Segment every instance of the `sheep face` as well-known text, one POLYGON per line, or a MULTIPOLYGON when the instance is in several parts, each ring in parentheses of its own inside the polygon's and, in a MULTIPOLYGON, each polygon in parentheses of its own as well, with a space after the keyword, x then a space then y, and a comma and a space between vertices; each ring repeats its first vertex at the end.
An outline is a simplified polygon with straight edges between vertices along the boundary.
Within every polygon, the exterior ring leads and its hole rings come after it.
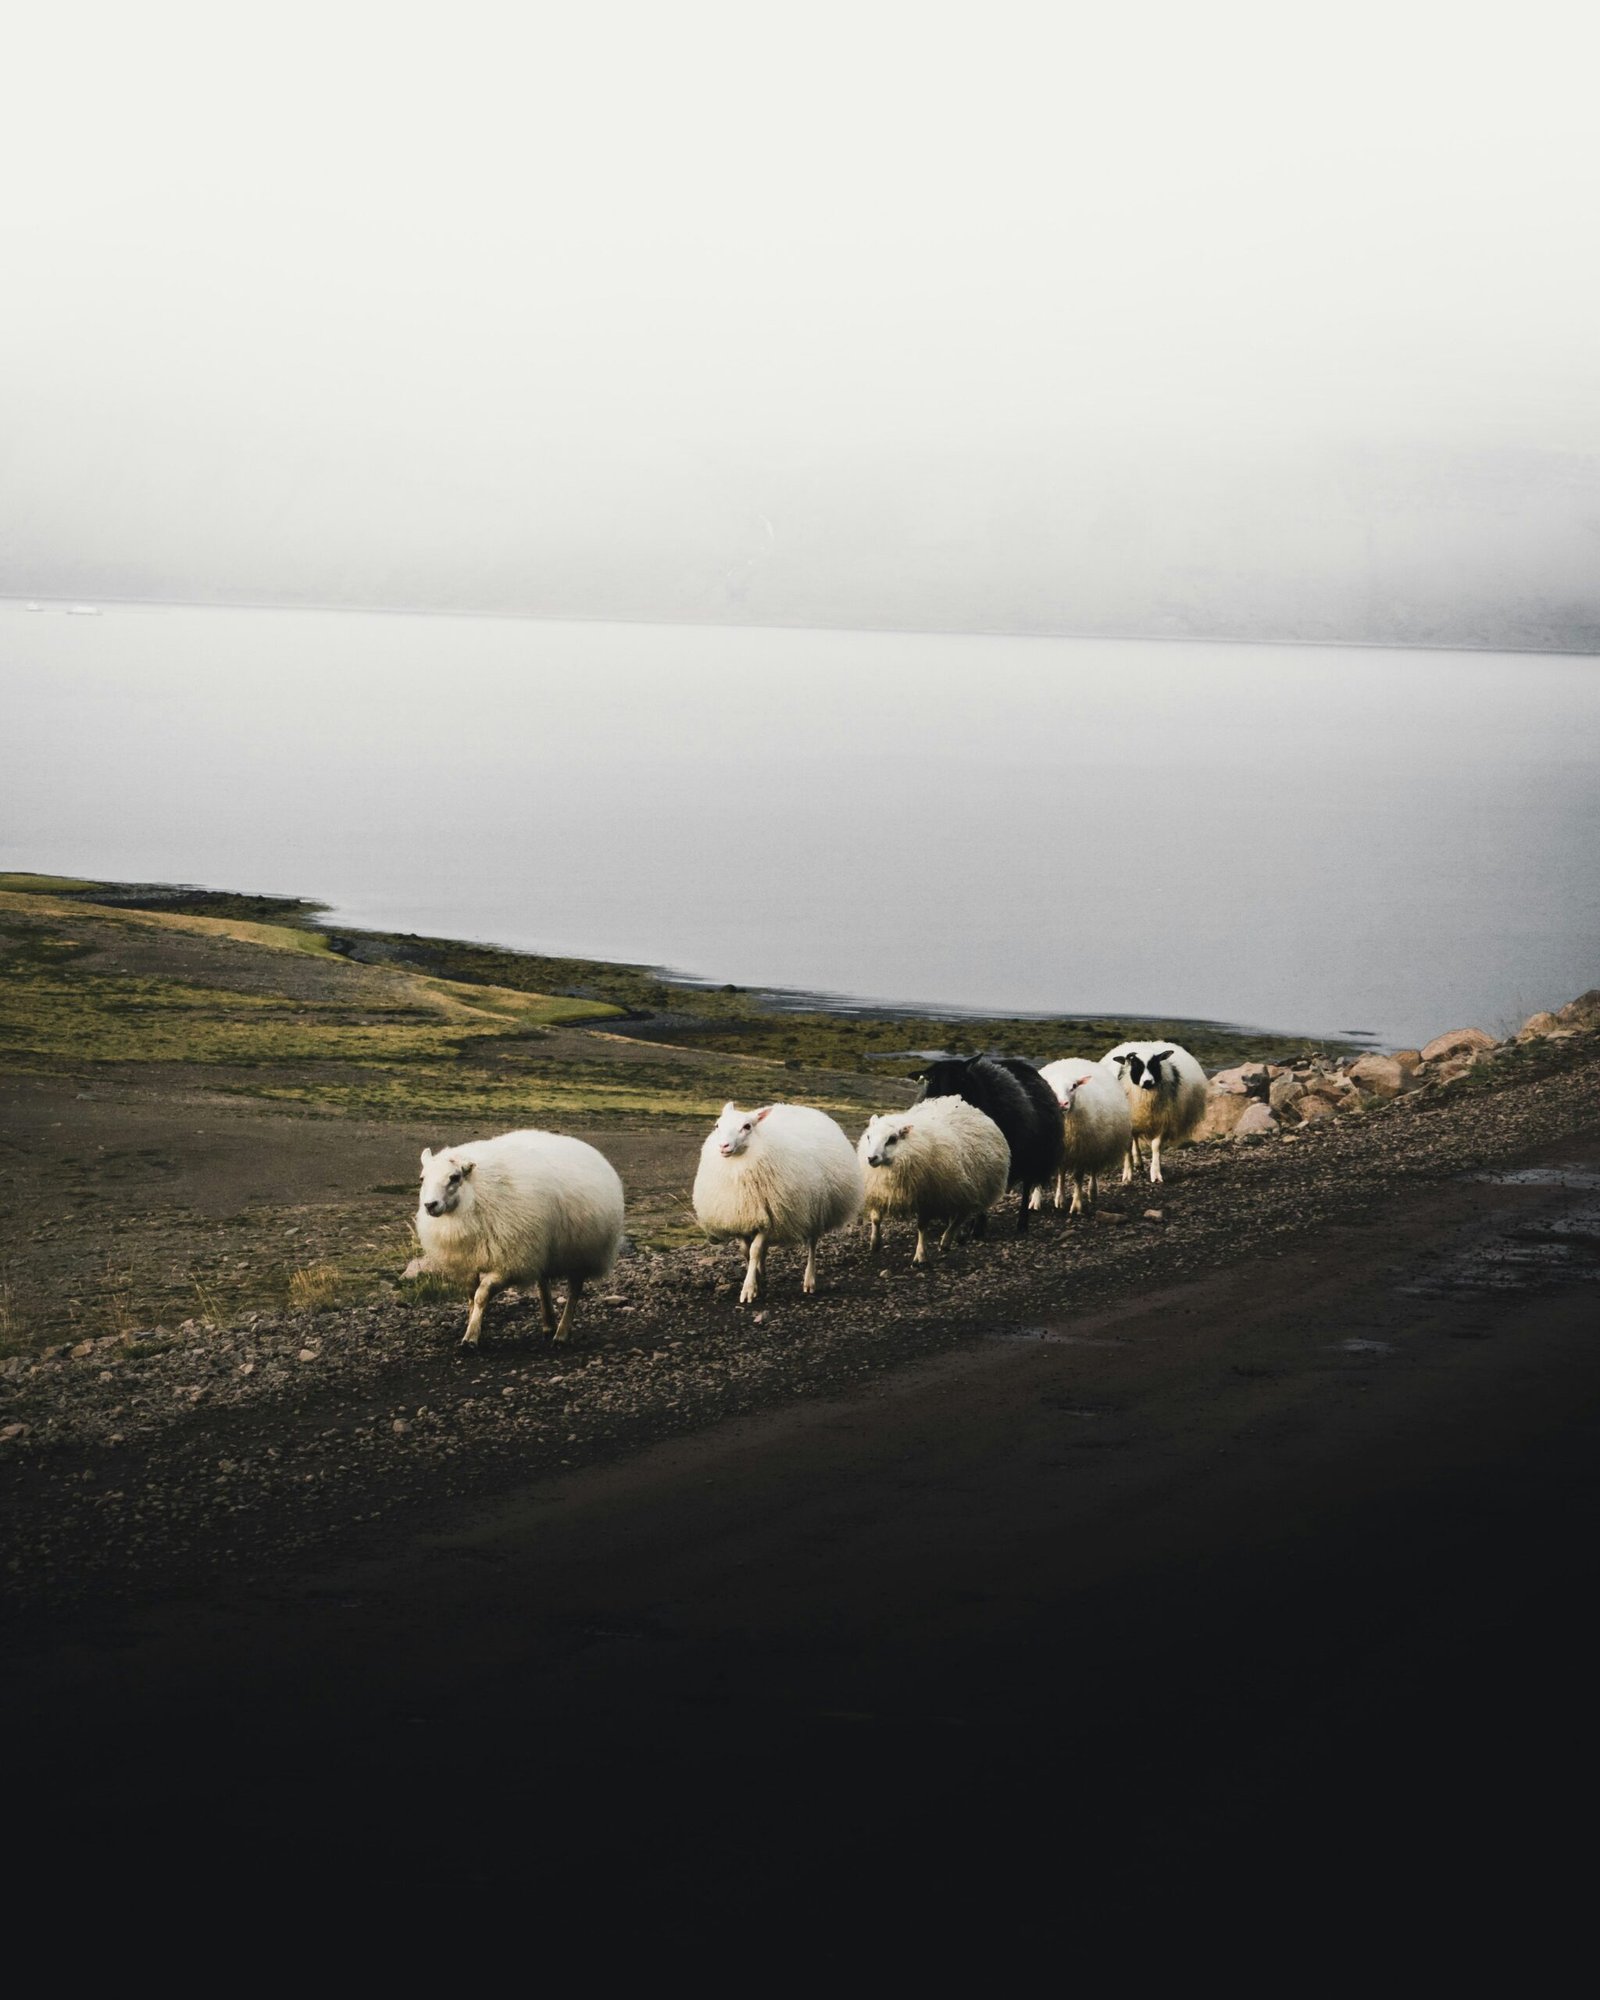
POLYGON ((1134 1088, 1150 1092, 1159 1091, 1162 1081, 1160 1069, 1163 1062, 1171 1058, 1175 1052, 1170 1048, 1155 1051, 1147 1058, 1134 1053, 1119 1059, 1119 1068, 1126 1079, 1134 1088))
POLYGON ((731 1101, 726 1103, 714 1129, 720 1152, 725 1157, 736 1157, 746 1150, 760 1122, 766 1118, 771 1106, 751 1111, 741 1111, 731 1101))
POLYGON ((467 1193, 474 1163, 447 1150, 437 1153, 425 1148, 421 1156, 421 1177, 420 1206, 432 1217, 454 1213, 467 1193))
POLYGON ((1090 1080, 1094 1072, 1093 1067, 1086 1064, 1081 1072, 1057 1088, 1057 1098, 1063 1112, 1071 1112, 1076 1093, 1081 1086, 1090 1080))
POLYGON ((884 1168, 891 1165, 899 1148, 911 1135, 912 1127, 909 1123, 898 1123, 888 1116, 878 1114, 869 1123, 866 1133, 867 1144, 866 1163, 870 1168, 884 1168))

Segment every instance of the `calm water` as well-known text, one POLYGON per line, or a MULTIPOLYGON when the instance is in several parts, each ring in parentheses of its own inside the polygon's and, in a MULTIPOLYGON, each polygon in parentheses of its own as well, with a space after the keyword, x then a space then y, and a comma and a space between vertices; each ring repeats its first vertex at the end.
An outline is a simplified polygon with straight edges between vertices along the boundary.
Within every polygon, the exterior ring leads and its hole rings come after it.
POLYGON ((0 604, 0 709, 5 731, 0 866, 312 895, 350 922, 659 964, 712 979, 1002 1010, 1162 1013, 1409 1042, 1466 1022, 1497 1029, 1600 981, 1600 662, 1518 656, 582 625, 399 616, 108 607, 98 618, 0 604))

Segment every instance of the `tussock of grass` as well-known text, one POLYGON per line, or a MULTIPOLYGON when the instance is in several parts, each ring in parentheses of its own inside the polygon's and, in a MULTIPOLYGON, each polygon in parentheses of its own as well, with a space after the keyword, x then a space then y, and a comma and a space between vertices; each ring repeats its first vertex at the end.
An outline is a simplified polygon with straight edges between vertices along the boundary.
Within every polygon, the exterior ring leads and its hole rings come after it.
POLYGON ((320 1261, 297 1268, 290 1276, 287 1292, 289 1307, 298 1310, 321 1310, 338 1303, 344 1288, 344 1282, 338 1266, 328 1261, 320 1261))

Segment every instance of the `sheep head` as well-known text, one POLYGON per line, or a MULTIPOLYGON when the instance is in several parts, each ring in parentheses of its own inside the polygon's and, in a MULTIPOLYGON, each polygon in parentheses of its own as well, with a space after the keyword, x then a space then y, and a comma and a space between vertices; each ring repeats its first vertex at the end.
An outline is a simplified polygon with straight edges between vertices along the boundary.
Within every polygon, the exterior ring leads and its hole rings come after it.
POLYGON ((741 1110, 730 1101, 725 1104, 713 1131, 723 1157, 736 1157, 745 1151, 758 1126, 768 1115, 771 1109, 770 1105, 751 1111, 741 1110))
POLYGON ((871 1119, 866 1129, 866 1164, 874 1169, 890 1166, 900 1145, 911 1136, 914 1127, 908 1122, 899 1122, 891 1114, 878 1114, 871 1119))
POLYGON ((424 1148, 421 1155, 421 1178, 420 1205, 431 1217, 453 1213, 460 1203, 473 1170, 474 1162, 448 1149, 437 1152, 424 1148))

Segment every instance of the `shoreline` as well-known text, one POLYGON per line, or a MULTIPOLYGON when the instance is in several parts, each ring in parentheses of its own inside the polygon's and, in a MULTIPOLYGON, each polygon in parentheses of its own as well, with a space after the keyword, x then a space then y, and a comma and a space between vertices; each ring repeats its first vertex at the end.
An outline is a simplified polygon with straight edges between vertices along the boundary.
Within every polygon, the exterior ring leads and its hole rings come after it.
MULTIPOLYGON (((1298 650, 1347 650, 1371 652, 1435 652, 1539 658, 1600 659, 1600 650, 1557 646, 1510 646, 1463 640, 1317 638, 1159 632, 922 627, 886 624, 848 625, 802 621, 747 621, 660 617, 603 617, 587 614, 348 603, 290 603, 255 600, 179 600, 106 597, 93 598, 94 606, 124 609, 278 612, 335 616, 460 619, 503 622, 679 630, 784 632, 948 639, 1004 639, 1082 644, 1275 647, 1298 650)), ((69 599, 36 599, 41 611, 68 611, 69 599)), ((0 603, 31 609, 33 601, 26 595, 2 595, 0 603)), ((90 602, 81 592, 74 602, 90 602)))

